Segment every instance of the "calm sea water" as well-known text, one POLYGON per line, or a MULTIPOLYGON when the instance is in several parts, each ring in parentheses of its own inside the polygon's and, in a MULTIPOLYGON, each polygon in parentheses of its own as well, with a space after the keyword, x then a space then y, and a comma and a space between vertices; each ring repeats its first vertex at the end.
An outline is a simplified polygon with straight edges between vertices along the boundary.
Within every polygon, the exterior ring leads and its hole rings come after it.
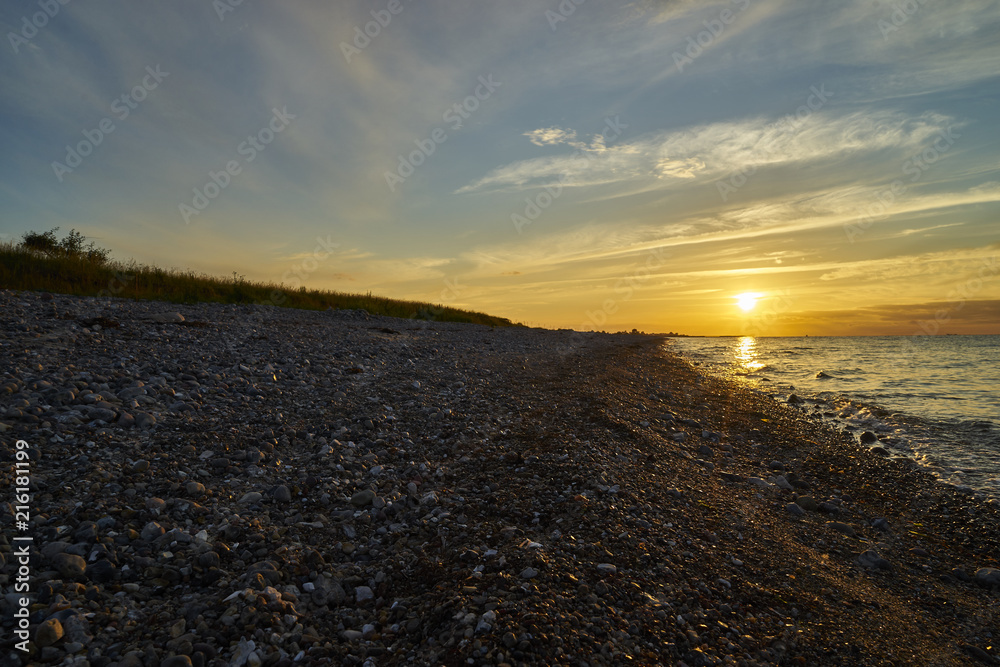
POLYGON ((793 393, 804 400, 800 407, 806 415, 835 424, 859 437, 864 430, 877 434, 881 444, 895 456, 910 456, 929 468, 942 481, 1000 497, 1000 336, 949 336, 676 338, 666 345, 710 373, 734 379, 785 401, 793 393))

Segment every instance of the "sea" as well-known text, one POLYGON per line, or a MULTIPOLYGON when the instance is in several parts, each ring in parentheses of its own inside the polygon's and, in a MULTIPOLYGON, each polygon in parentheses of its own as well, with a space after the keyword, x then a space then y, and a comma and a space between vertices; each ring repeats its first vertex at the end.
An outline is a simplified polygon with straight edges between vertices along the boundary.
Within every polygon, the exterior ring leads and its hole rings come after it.
POLYGON ((969 489, 1000 499, 1000 335, 939 335, 935 336, 808 337, 682 337, 669 339, 664 345, 708 373, 729 378, 786 403, 793 393, 802 402, 795 405, 812 419, 828 422, 860 439, 862 432, 871 432, 891 456, 912 458, 933 473, 941 482, 969 489))

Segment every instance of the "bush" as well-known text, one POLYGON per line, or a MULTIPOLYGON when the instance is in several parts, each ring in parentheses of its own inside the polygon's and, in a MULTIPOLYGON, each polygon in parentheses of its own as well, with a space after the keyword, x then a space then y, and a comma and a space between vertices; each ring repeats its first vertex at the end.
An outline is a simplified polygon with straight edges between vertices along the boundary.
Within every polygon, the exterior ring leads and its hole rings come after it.
POLYGON ((21 247, 27 250, 40 253, 50 257, 66 257, 85 260, 92 263, 101 265, 106 263, 110 256, 110 250, 96 247, 94 243, 84 244, 86 237, 73 229, 59 242, 55 233, 60 228, 56 227, 44 233, 34 232, 28 232, 23 235, 21 247))

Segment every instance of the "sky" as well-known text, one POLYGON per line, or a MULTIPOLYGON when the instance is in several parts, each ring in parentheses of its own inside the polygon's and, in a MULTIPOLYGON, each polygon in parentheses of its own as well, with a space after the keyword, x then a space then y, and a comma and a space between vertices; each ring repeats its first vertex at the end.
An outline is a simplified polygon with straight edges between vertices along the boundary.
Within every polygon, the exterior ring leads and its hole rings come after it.
POLYGON ((119 258, 199 272, 347 292, 367 292, 487 312, 535 327, 721 335, 820 335, 1000 333, 1000 4, 994 1, 728 0, 724 2, 555 0, 485 3, 421 0, 103 2, 7 0, 0 9, 0 240, 18 240, 27 230, 76 229, 119 258))

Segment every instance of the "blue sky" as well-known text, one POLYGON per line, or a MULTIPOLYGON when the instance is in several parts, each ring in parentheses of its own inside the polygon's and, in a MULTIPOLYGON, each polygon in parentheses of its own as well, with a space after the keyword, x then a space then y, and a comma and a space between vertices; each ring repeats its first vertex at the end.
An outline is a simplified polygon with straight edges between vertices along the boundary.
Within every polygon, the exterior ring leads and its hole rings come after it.
POLYGON ((4 4, 0 108, 2 233, 15 240, 27 230, 76 228, 119 257, 196 271, 445 303, 551 328, 774 334, 1000 332, 1000 113, 1000 4, 984 0, 951 3, 745 0, 718 2, 545 2, 463 3, 414 0, 322 3, 127 2, 15 2, 4 4), (736 296, 757 294, 756 307, 743 311, 736 296))

